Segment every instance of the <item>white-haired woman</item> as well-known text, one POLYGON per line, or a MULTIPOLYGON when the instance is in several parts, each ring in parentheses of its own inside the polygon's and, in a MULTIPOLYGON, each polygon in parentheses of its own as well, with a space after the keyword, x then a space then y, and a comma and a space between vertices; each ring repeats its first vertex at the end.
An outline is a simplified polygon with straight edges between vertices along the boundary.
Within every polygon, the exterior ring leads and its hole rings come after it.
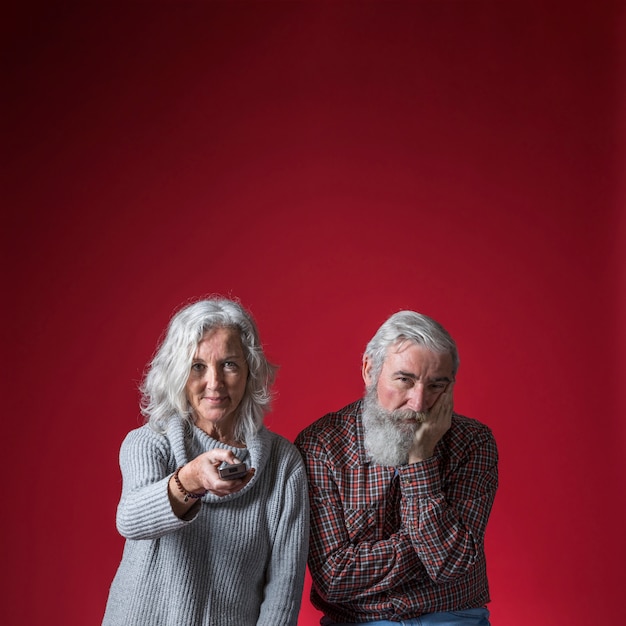
POLYGON ((226 626, 295 625, 300 606, 308 541, 308 502, 305 471, 300 455, 290 442, 263 427, 263 415, 268 411, 275 368, 266 360, 253 319, 238 303, 223 298, 211 298, 190 304, 174 315, 141 386, 145 425, 128 433, 119 452, 123 483, 116 526, 126 540, 122 561, 112 583, 103 622, 107 626, 226 626))

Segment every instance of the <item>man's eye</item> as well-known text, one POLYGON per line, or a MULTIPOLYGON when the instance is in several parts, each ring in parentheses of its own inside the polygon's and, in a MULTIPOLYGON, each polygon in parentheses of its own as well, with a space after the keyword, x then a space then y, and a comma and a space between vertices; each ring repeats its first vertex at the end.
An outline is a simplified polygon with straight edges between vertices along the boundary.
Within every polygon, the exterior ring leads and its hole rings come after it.
POLYGON ((445 389, 447 384, 443 383, 434 383, 429 385, 429 389, 433 391, 440 391, 445 389))

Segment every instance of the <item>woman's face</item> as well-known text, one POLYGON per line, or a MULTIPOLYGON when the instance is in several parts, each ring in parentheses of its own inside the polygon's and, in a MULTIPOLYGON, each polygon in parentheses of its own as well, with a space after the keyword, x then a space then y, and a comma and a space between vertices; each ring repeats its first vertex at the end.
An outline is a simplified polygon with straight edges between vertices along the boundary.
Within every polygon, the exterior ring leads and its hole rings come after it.
POLYGON ((233 432, 238 409, 245 392, 248 373, 248 366, 244 355, 238 329, 219 327, 210 330, 205 333, 198 345, 193 359, 190 373, 185 388, 187 399, 194 413, 195 423, 207 433, 217 438, 230 437, 233 432))

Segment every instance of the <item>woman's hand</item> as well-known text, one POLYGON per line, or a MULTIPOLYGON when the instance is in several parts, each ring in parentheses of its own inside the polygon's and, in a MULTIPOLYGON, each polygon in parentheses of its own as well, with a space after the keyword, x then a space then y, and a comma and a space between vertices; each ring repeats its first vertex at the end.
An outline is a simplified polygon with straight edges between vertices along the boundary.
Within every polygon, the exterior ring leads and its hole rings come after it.
MULTIPOLYGON (((216 448, 200 455, 182 467, 178 473, 178 479, 184 490, 189 493, 202 495, 207 492, 220 496, 224 496, 240 491, 251 479, 255 472, 254 468, 250 469, 243 478, 226 480, 220 478, 218 471, 219 466, 224 462, 231 464, 240 462, 232 451, 216 448)), ((169 489, 170 501, 175 514, 181 518, 193 505, 197 499, 188 497, 185 503, 185 495, 172 477, 169 483, 169 489)))

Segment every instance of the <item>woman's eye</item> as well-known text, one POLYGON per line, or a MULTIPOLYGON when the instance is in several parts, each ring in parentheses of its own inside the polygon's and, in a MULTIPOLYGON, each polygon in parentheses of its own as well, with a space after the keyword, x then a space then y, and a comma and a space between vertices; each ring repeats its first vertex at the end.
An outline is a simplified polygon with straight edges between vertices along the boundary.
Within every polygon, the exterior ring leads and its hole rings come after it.
POLYGON ((225 368, 231 370, 236 370, 238 367, 237 363, 233 362, 225 362, 224 365, 225 368))
POLYGON ((205 368, 205 365, 201 363, 196 363, 192 364, 192 371, 199 373, 203 372, 205 368))

